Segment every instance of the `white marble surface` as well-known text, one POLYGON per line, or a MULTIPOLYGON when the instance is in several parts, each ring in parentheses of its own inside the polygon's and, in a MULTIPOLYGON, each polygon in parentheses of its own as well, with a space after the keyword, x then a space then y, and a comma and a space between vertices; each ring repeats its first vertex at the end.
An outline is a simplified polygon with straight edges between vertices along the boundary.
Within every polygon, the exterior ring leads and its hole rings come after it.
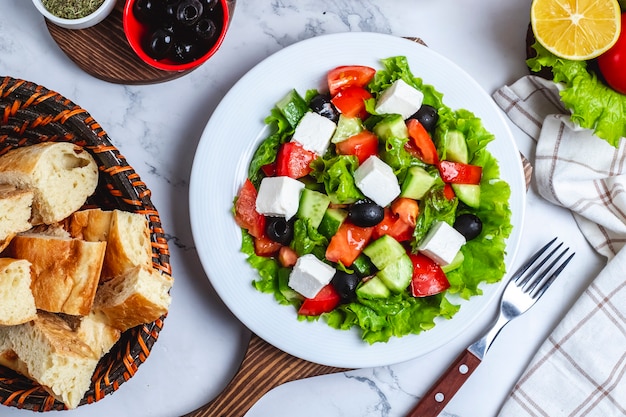
MULTIPOLYGON (((118 391, 95 404, 67 412, 52 412, 48 415, 91 416, 128 415, 158 417, 178 416, 203 405, 216 395, 236 371, 249 335, 220 302, 205 276, 195 252, 188 215, 189 177, 194 151, 204 126, 223 95, 243 74, 267 56, 295 42, 321 34, 354 31, 367 31, 421 37, 430 47, 461 65, 488 93, 526 74, 524 44, 530 0, 436 0, 400 0, 386 1, 364 0, 240 0, 223 47, 212 59, 197 70, 177 80, 154 85, 126 86, 104 82, 83 72, 58 48, 31 2, 23 0, 0 0, 0 74, 35 82, 59 92, 88 110, 110 135, 112 140, 150 188, 169 240, 175 284, 170 314, 148 361, 118 391)), ((570 214, 545 202, 533 190, 529 192, 523 242, 517 264, 550 236, 559 235, 579 252, 564 276, 535 308, 506 328, 476 372, 443 412, 443 416, 494 417, 507 395, 542 340, 604 263, 584 241, 570 214)), ((487 315, 478 319, 464 335, 438 351, 399 365, 354 371, 289 383, 270 391, 246 414, 251 417, 264 416, 404 416, 458 353, 476 337, 496 313, 495 303, 487 315)), ((532 153, 532 143, 516 126, 510 125, 522 152, 532 153)), ((26 417, 34 413, 0 405, 0 417, 26 417)))

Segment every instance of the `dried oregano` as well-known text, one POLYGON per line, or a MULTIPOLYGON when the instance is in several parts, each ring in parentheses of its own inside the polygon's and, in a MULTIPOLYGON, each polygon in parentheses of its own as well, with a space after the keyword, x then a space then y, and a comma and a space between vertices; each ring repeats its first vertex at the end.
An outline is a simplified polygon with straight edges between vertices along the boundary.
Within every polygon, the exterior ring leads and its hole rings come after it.
POLYGON ((61 18, 70 19, 76 19, 84 17, 92 13, 96 10, 103 4, 104 0, 42 0, 44 7, 53 14, 61 18))

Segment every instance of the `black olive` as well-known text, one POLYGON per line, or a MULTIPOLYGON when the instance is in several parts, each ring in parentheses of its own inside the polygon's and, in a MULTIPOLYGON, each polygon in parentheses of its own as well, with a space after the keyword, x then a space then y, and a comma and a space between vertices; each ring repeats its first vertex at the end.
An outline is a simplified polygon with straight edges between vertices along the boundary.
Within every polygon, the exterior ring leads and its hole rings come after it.
POLYGON ((177 13, 178 7, 181 1, 182 0, 165 0, 164 7, 163 5, 164 9, 163 15, 165 16, 165 20, 173 21, 177 17, 177 13))
POLYGON ((429 133, 432 133, 434 130, 438 121, 439 117, 437 110, 433 107, 429 105, 423 104, 420 108, 411 118, 417 119, 429 133))
POLYGON ((335 122, 337 122, 339 118, 339 113, 335 107, 331 102, 331 98, 329 94, 318 94, 311 99, 309 106, 313 111, 335 122))
POLYGON ((133 6, 133 13, 136 19, 140 22, 146 24, 154 24, 158 22, 162 15, 161 1, 157 0, 136 0, 133 6))
POLYGON ((349 302, 355 299, 356 293, 356 288, 360 281, 360 278, 355 274, 348 273, 343 271, 337 270, 331 281, 331 283, 337 292, 340 296, 342 302, 349 302))
POLYGON ((351 206, 348 211, 348 217, 353 224, 360 227, 368 227, 375 226, 383 220, 384 216, 384 208, 369 200, 361 200, 351 206))
POLYGON ((195 24, 201 17, 203 13, 203 7, 199 0, 182 0, 178 5, 176 12, 176 17, 177 21, 186 26, 191 26, 195 24))
POLYGON ((146 53, 152 58, 158 60, 163 58, 167 56, 172 47, 173 42, 173 38, 171 33, 163 29, 158 29, 152 33, 147 40, 147 44, 145 46, 146 53))
POLYGON ((457 217, 454 223, 453 227, 469 241, 477 237, 481 233, 482 229, 482 221, 475 215, 471 213, 464 213, 457 217))
POLYGON ((211 19, 207 18, 203 18, 197 21, 194 27, 194 33, 197 38, 205 41, 209 40, 213 38, 217 32, 216 24, 211 19))
POLYGON ((170 54, 170 58, 175 61, 179 63, 187 63, 192 61, 198 58, 202 55, 202 51, 199 45, 195 42, 183 40, 178 41, 174 42, 173 49, 172 53, 170 54))
POLYGON ((280 243, 284 245, 288 245, 293 238, 293 221, 288 221, 283 217, 266 217, 266 221, 265 230, 267 237, 276 242, 280 243))
POLYGON ((201 0, 201 2, 203 5, 205 12, 211 11, 218 5, 219 1, 220 0, 201 0))

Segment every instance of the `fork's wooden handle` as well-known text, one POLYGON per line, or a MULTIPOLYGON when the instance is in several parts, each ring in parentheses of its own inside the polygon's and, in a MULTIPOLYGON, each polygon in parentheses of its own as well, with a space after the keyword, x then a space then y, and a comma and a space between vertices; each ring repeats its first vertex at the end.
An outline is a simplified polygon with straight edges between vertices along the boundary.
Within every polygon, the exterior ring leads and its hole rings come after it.
POLYGON ((457 358, 424 396, 406 417, 431 417, 438 416, 445 406, 465 382, 482 361, 466 348, 457 358))

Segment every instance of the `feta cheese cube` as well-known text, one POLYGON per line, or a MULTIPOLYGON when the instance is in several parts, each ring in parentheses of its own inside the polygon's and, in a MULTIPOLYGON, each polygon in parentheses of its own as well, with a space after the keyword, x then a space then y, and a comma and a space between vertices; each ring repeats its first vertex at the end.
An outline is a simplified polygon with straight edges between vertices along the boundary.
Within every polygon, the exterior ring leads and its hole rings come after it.
POLYGON ((314 112, 307 112, 299 122, 293 134, 292 141, 296 141, 301 144, 304 148, 321 156, 325 153, 330 143, 331 138, 335 131, 336 125, 333 121, 314 112))
POLYGON ((297 180, 286 176, 280 176, 278 177, 266 177, 262 179, 258 192, 256 203, 256 210, 261 214, 269 216, 283 216, 288 220, 295 215, 298 209, 301 190, 304 188, 304 184, 297 180))
POLYGON ((431 228, 418 246, 418 250, 439 264, 443 266, 450 264, 453 260, 460 249, 466 242, 465 237, 447 223, 442 221, 437 221, 431 228))
POLYGON ((331 266, 321 261, 315 256, 311 254, 307 254, 299 257, 289 276, 288 286, 300 294, 307 298, 314 298, 325 285, 329 284, 335 273, 335 269, 331 266))
POLYGON ((376 104, 375 111, 379 114, 400 114, 406 120, 420 108, 424 97, 423 93, 399 78, 381 94, 376 104))
POLYGON ((362 163, 354 172, 355 183, 362 193, 379 205, 384 207, 391 203, 401 192, 398 181, 391 167, 381 160, 376 156, 370 156, 367 160, 362 163))

